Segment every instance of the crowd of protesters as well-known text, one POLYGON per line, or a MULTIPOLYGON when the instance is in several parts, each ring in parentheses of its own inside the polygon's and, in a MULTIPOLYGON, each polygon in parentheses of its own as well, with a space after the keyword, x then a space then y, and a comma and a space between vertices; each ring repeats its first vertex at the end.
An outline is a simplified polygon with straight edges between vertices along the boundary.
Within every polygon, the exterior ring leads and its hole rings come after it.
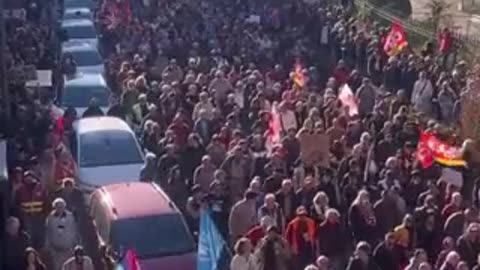
MULTIPOLYGON (((446 60, 455 48, 438 50, 429 43, 418 55, 408 49, 391 58, 382 49, 388 31, 377 24, 356 20, 347 1, 341 5, 332 1, 223 1, 147 1, 131 3, 106 0, 98 12, 102 51, 105 57, 108 82, 112 90, 112 103, 106 114, 124 119, 136 131, 145 153, 145 165, 139 176, 140 181, 156 181, 182 210, 193 233, 198 234, 200 213, 208 207, 219 230, 234 250, 230 270, 431 269, 480 269, 480 218, 473 166, 462 169, 463 186, 441 177, 442 167, 435 165, 426 169, 416 160, 415 151, 421 130, 428 130, 449 141, 459 122, 459 98, 466 87, 467 67, 463 61, 450 66, 446 60), (304 134, 321 134, 328 137, 328 157, 312 158, 305 151, 317 147, 318 141, 306 141, 304 134), (339 99, 339 91, 347 83, 356 97, 359 114, 352 114, 339 99), (273 111, 277 111, 280 122, 280 139, 271 145, 273 111), (299 66, 302 80, 299 85, 294 70, 299 66), (112 6, 118 10, 112 20, 112 6)), ((75 187, 75 167, 66 145, 57 142, 71 133, 75 114, 67 110, 60 130, 53 120, 49 105, 39 104, 36 96, 25 95, 14 100, 14 120, 5 129, 11 139, 9 155, 10 180, 16 205, 6 224, 6 249, 2 254, 4 269, 46 269, 41 260, 50 260, 51 269, 93 269, 92 260, 84 255, 77 217, 84 215, 83 196, 75 187)), ((20 30, 10 42, 23 41, 25 46, 8 45, 16 58, 40 64, 27 55, 44 56, 50 47, 28 40, 45 37, 41 28, 24 39, 20 30)), ((112 269, 113 263, 105 246, 101 258, 103 269, 112 269)), ((102 115, 102 111, 93 103, 84 116, 102 115)))

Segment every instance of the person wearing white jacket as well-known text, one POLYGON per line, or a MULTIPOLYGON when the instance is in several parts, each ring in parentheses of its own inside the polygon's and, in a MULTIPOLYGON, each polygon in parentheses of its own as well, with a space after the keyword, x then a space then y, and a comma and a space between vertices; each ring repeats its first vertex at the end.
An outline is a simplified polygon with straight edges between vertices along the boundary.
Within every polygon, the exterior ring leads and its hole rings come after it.
POLYGON ((245 238, 240 238, 235 245, 235 253, 230 264, 230 270, 257 270, 254 257, 252 254, 252 246, 249 239, 245 238))

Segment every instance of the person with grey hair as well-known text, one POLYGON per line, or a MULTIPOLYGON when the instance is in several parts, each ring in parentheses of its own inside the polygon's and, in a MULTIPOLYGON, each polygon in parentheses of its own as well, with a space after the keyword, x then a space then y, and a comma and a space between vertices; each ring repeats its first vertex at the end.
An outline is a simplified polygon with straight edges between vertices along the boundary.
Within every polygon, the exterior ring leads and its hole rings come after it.
POLYGON ((142 167, 140 171, 140 181, 144 182, 155 181, 156 179, 156 155, 150 152, 147 152, 145 156, 145 163, 142 167))
POLYGON ((52 260, 53 270, 60 270, 66 260, 70 257, 75 246, 80 243, 78 229, 73 214, 66 209, 66 203, 64 199, 60 198, 56 198, 52 204, 53 209, 47 218, 46 223, 46 239, 45 248, 50 253, 52 260))
POLYGON ((149 113, 150 109, 149 110, 150 105, 147 100, 147 95, 142 93, 138 97, 138 101, 132 108, 132 118, 133 122, 137 125, 140 125, 145 117, 149 113))

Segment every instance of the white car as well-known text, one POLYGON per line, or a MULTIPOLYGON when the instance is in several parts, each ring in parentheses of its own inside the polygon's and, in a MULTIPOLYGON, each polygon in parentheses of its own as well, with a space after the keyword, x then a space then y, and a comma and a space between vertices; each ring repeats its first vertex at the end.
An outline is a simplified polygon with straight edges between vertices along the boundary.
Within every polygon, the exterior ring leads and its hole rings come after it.
POLYGON ((84 74, 80 73, 71 78, 65 77, 61 101, 61 107, 65 109, 70 107, 75 109, 79 117, 82 116, 85 111, 88 107, 92 99, 95 98, 99 107, 100 107, 105 114, 108 109, 109 103, 110 91, 105 81, 104 77, 100 74, 90 74, 86 73, 84 74))
POLYGON ((62 20, 82 19, 90 19, 90 21, 93 17, 92 13, 90 9, 85 7, 80 7, 76 8, 71 8, 65 9, 62 20))
POLYGON ((78 187, 88 195, 97 188, 106 185, 129 182, 138 182, 141 169, 144 163, 144 157, 139 144, 133 132, 126 122, 118 118, 101 116, 103 117, 92 117, 80 119, 74 123, 75 139, 73 145, 73 154, 76 158, 79 170, 79 180, 78 187))
POLYGON ((81 41, 90 43, 92 46, 97 47, 98 45, 98 38, 94 23, 91 19, 68 19, 62 21, 61 26, 62 31, 66 34, 66 39, 69 41, 81 41))
POLYGON ((62 44, 61 53, 61 59, 64 59, 68 56, 72 56, 76 64, 76 68, 78 72, 89 73, 93 73, 104 74, 105 70, 104 64, 101 55, 96 47, 89 43, 76 40, 78 41, 69 41, 62 44))

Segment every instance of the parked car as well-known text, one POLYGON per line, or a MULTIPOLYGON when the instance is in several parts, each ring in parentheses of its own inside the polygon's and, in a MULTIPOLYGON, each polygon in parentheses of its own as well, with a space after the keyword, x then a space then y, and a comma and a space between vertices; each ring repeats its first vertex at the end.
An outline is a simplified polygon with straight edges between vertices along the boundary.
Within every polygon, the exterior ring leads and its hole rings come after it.
POLYGON ((98 45, 98 39, 97 34, 94 23, 91 19, 70 19, 66 20, 63 20, 61 24, 61 29, 64 36, 62 41, 73 41, 80 40, 92 44, 92 46, 97 47, 98 45))
POLYGON ((190 270, 196 269, 196 256, 194 240, 180 211, 158 185, 153 183, 137 182, 133 183, 125 183, 106 186, 98 189, 92 194, 89 206, 89 212, 96 229, 98 242, 111 246, 115 252, 120 253, 130 248, 135 250, 140 260, 141 270, 169 270, 173 269, 190 270))
POLYGON ((91 0, 64 0, 64 6, 63 4, 64 9, 77 8, 87 8, 91 9, 94 8, 94 2, 91 0))
POLYGON ((97 48, 93 45, 87 42, 77 40, 75 41, 69 41, 62 44, 61 53, 61 59, 64 60, 67 56, 72 56, 73 60, 75 61, 78 72, 100 74, 104 74, 105 69, 103 61, 101 56, 97 48))
POLYGON ((109 103, 110 91, 103 76, 99 74, 84 74, 80 73, 71 78, 65 77, 61 100, 61 107, 64 108, 72 107, 77 111, 77 115, 81 116, 88 107, 91 100, 95 98, 97 103, 104 112, 105 113, 107 112, 109 103))
POLYGON ((63 20, 68 20, 83 19, 87 19, 91 20, 93 18, 92 11, 89 9, 91 8, 81 7, 74 7, 76 8, 71 8, 65 9, 62 19, 63 20))
POLYGON ((103 186, 117 183, 132 182, 137 182, 139 177, 140 171, 144 163, 144 157, 135 135, 127 123, 120 119, 115 117, 90 117, 80 119, 74 123, 74 138, 71 139, 71 148, 79 169, 79 176, 78 185, 81 190, 88 194, 97 188, 103 186))

